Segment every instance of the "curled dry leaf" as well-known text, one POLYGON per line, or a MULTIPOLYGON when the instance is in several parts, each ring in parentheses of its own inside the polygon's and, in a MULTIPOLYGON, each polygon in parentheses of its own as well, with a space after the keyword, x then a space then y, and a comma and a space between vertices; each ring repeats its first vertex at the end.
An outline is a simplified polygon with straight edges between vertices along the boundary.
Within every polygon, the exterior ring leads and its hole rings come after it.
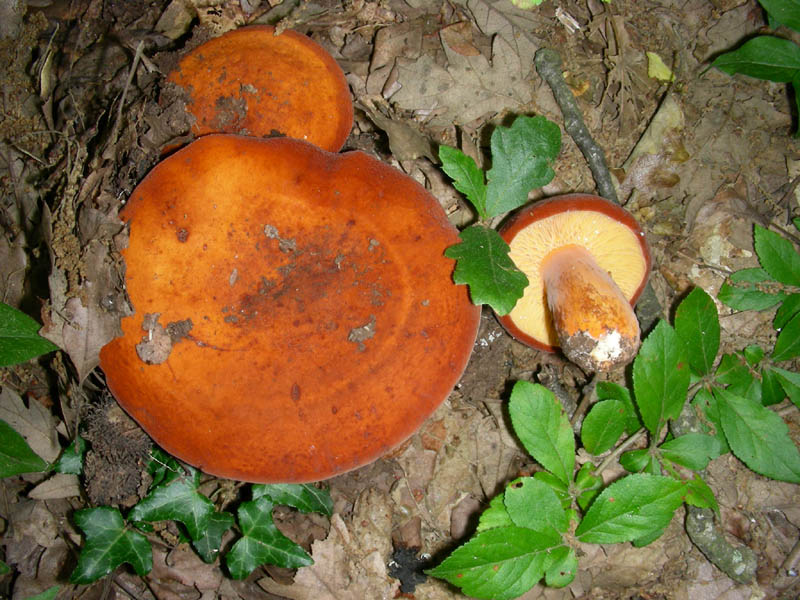
POLYGON ((6 422, 23 437, 34 452, 47 462, 52 462, 58 457, 60 450, 56 430, 56 421, 51 412, 40 403, 33 399, 29 400, 27 406, 21 397, 8 387, 3 387, 0 391, 0 419, 6 422))

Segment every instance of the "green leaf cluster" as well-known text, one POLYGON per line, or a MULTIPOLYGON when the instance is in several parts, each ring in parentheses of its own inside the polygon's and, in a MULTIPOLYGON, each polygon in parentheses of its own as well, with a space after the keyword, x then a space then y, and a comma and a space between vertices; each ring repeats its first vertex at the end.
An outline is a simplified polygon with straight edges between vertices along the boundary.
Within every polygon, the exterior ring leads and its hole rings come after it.
MULTIPOLYGON (((497 127, 490 138, 492 166, 486 173, 478 167, 474 160, 456 148, 440 146, 439 155, 444 171, 453 181, 454 187, 463 194, 475 208, 481 220, 486 220, 518 208, 527 202, 529 192, 550 182, 555 174, 551 166, 561 149, 561 133, 557 125, 543 117, 518 116, 510 127, 497 127)), ((527 278, 513 263, 509 257, 509 246, 495 230, 477 223, 461 232, 461 243, 447 249, 444 255, 457 261, 454 277, 456 284, 468 284, 473 304, 489 304, 499 314, 507 314, 514 306, 528 284, 527 278)))
MULTIPOLYGON (((735 50, 723 54, 714 60, 712 65, 730 75, 742 74, 759 79, 782 83, 790 83, 794 88, 794 96, 800 113, 800 46, 790 40, 774 35, 759 35, 747 40, 735 50)), ((795 0, 758 0, 769 16, 770 26, 777 27, 782 25, 800 32, 800 4, 795 0)))
POLYGON ((578 567, 575 541, 603 544, 629 542, 641 547, 659 538, 683 503, 719 512, 718 503, 701 474, 711 460, 729 451, 755 472, 777 480, 800 483, 800 452, 790 437, 788 427, 768 406, 789 397, 799 407, 800 375, 774 363, 800 357, 800 324, 800 300, 785 286, 800 287, 800 255, 787 240, 757 226, 755 247, 761 264, 760 282, 772 281, 768 289, 742 288, 733 283, 719 293, 735 303, 746 293, 748 306, 754 303, 755 294, 763 295, 758 306, 780 304, 774 325, 782 330, 770 355, 756 345, 737 353, 720 355, 720 326, 715 301, 700 288, 692 290, 676 308, 674 323, 660 322, 644 341, 632 366, 631 389, 608 381, 597 384, 597 401, 583 420, 579 443, 594 457, 609 452, 630 473, 605 487, 599 474, 609 460, 587 462, 576 470, 576 439, 566 415, 553 394, 541 385, 517 381, 511 392, 508 409, 513 429, 524 448, 543 467, 537 474, 513 482, 483 511, 475 535, 427 573, 445 579, 475 598, 510 599, 521 595, 541 580, 552 587, 570 584, 578 567), (675 434, 671 426, 686 410, 697 412, 704 430, 675 434), (622 448, 644 435, 645 447, 625 452, 622 448), (791 332, 789 339, 782 339, 786 328, 791 332))

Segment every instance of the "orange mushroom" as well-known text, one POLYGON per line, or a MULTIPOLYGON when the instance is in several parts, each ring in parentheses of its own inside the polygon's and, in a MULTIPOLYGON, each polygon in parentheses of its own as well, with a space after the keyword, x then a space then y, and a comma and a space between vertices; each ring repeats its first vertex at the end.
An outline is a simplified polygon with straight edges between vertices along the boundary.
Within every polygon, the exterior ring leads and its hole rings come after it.
POLYGON ((183 56, 177 68, 169 76, 169 80, 187 91, 189 98, 187 109, 196 119, 192 131, 198 136, 213 133, 234 133, 263 137, 283 135, 307 141, 332 152, 340 150, 352 127, 353 109, 348 86, 341 68, 325 50, 310 38, 289 29, 276 36, 273 26, 251 26, 231 31, 204 43, 183 56))
POLYGON ((480 310, 470 303, 465 287, 452 284, 453 262, 442 255, 459 238, 436 200, 411 178, 360 152, 332 154, 290 138, 259 139, 225 134, 203 136, 156 166, 135 190, 120 216, 129 224, 130 244, 124 251, 127 291, 136 313, 122 320, 122 335, 103 347, 100 357, 110 391, 161 447, 184 461, 217 476, 256 482, 306 482, 324 479, 369 463, 408 438, 450 393, 466 365, 477 331, 480 310))
POLYGON ((628 363, 635 356, 640 344, 640 328, 633 308, 647 282, 651 264, 651 257, 643 231, 627 211, 603 198, 585 194, 570 194, 534 204, 513 216, 499 231, 510 247, 510 257, 528 277, 529 285, 513 310, 499 320, 516 339, 540 349, 553 352, 559 347, 569 359, 588 371, 606 371, 628 363))

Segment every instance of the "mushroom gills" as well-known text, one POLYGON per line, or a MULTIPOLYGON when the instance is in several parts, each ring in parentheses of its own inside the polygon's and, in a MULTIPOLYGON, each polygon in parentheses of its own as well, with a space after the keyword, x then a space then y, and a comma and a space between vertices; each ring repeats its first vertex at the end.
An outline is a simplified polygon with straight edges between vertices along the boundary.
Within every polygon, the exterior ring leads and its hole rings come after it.
POLYGON ((587 371, 607 371, 628 363, 633 359, 640 345, 640 327, 632 306, 609 274, 600 267, 588 251, 580 245, 572 244, 551 251, 542 262, 542 274, 545 293, 553 324, 563 352, 567 358, 587 371))

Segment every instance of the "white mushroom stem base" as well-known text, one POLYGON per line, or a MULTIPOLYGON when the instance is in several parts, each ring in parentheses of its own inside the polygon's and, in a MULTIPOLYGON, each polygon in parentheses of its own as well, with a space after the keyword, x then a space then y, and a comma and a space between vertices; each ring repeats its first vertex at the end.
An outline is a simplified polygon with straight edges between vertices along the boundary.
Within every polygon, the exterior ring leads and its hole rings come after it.
POLYGON ((629 363, 635 356, 640 344, 640 327, 631 304, 607 272, 601 269, 588 251, 579 245, 568 245, 554 250, 543 259, 541 267, 545 292, 554 328, 558 336, 561 348, 566 357, 588 372, 607 371, 629 363))

